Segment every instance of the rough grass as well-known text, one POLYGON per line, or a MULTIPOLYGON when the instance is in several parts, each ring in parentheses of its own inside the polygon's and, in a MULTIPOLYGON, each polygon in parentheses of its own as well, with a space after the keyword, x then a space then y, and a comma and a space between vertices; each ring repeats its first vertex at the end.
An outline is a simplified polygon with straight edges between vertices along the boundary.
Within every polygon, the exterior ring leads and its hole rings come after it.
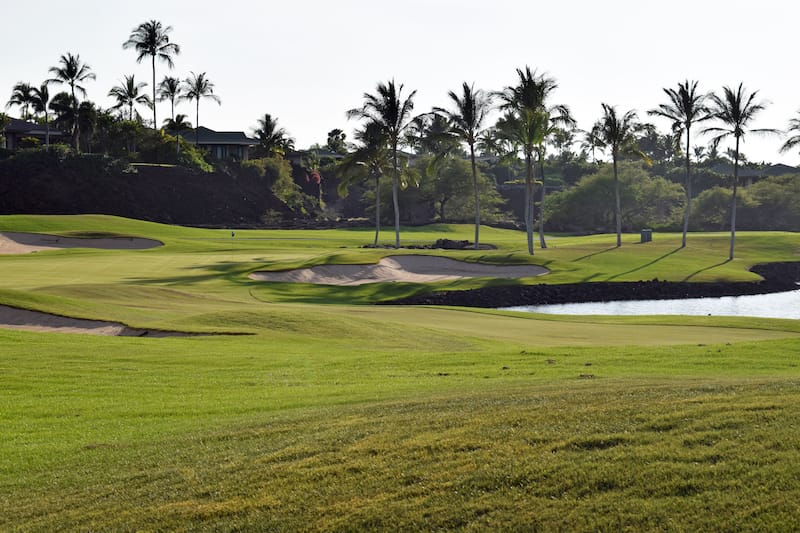
MULTIPOLYGON (((393 251, 361 249, 371 230, 279 231, 226 231, 172 227, 109 217, 19 217, 0 217, 0 230, 140 236, 161 240, 166 246, 144 251, 66 250, 0 258, 0 303, 82 317, 114 320, 145 328, 248 333, 244 336, 142 339, 0 331, 0 531, 377 530, 792 530, 800 507, 800 401, 800 324, 796 321, 702 317, 553 317, 499 311, 358 305, 426 290, 415 284, 379 284, 348 289, 249 281, 248 272, 335 262, 370 262, 393 251)), ((680 235, 655 235, 656 242, 641 246, 629 235, 621 250, 610 249, 614 236, 556 237, 532 258, 523 253, 524 234, 484 228, 482 238, 500 248, 491 252, 434 252, 452 257, 493 262, 536 262, 553 270, 546 282, 640 279, 754 279, 745 268, 755 262, 797 260, 800 236, 788 233, 740 233, 739 260, 727 262, 726 234, 691 235, 689 249, 677 250, 680 235)), ((471 226, 437 226, 404 231, 407 241, 430 242, 440 237, 469 238, 471 226)), ((481 286, 485 279, 439 285, 446 288, 481 286)))

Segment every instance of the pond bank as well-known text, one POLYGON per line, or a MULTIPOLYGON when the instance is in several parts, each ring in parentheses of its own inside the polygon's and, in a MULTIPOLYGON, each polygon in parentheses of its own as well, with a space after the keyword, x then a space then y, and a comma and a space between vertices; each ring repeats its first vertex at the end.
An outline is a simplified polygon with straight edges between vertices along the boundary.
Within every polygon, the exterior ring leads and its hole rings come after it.
POLYGON ((795 290, 800 279, 800 262, 757 264, 749 270, 765 278, 758 282, 672 282, 656 280, 631 282, 598 282, 566 284, 507 285, 460 291, 443 291, 409 297, 384 303, 407 305, 438 305, 495 308, 518 306, 629 300, 653 300, 735 296, 781 292, 795 290))

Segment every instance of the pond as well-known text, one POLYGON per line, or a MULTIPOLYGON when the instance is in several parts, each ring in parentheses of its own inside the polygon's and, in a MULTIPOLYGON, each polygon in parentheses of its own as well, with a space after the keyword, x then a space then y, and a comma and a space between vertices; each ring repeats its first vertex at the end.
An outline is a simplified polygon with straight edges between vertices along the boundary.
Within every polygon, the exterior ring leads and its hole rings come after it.
POLYGON ((684 315, 709 316, 737 316, 794 319, 800 319, 800 290, 767 294, 709 298, 654 300, 617 301, 510 307, 501 308, 505 310, 522 311, 536 313, 580 315, 684 315))

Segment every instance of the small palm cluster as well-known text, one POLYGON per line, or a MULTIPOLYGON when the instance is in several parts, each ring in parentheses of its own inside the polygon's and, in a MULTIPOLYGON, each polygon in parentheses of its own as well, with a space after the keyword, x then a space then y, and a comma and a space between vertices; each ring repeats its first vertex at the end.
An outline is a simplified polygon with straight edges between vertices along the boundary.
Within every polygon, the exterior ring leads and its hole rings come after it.
MULTIPOLYGON (((125 75, 118 85, 112 87, 108 94, 117 101, 111 109, 120 110, 123 117, 130 121, 142 122, 142 118, 135 109, 137 105, 144 105, 153 111, 153 127, 157 129, 158 123, 155 103, 159 101, 169 101, 171 106, 171 116, 163 122, 165 129, 173 133, 187 130, 192 127, 185 115, 175 113, 175 103, 186 100, 196 102, 195 124, 199 124, 199 103, 201 99, 209 99, 221 103, 219 97, 214 94, 214 85, 207 77, 205 72, 198 74, 192 72, 183 81, 167 75, 157 86, 156 81, 156 60, 167 64, 170 69, 174 67, 173 57, 179 55, 181 50, 179 45, 170 41, 171 26, 165 26, 159 21, 151 20, 136 26, 122 46, 126 49, 132 48, 138 53, 137 62, 150 58, 152 70, 152 93, 147 95, 144 91, 149 83, 136 81, 135 75, 125 75)), ((82 61, 79 54, 68 52, 60 57, 57 65, 49 69, 52 76, 38 87, 22 82, 16 84, 6 107, 19 106, 22 111, 22 119, 28 120, 39 114, 43 114, 48 133, 50 125, 49 110, 55 113, 57 126, 71 133, 72 146, 80 150, 81 131, 88 128, 91 121, 96 117, 97 111, 93 103, 86 101, 81 102, 78 97, 86 97, 85 82, 96 79, 89 64, 82 61), (69 86, 69 91, 56 94, 51 98, 48 88, 49 84, 61 84, 69 86)), ((45 143, 49 145, 49 132, 45 143)))

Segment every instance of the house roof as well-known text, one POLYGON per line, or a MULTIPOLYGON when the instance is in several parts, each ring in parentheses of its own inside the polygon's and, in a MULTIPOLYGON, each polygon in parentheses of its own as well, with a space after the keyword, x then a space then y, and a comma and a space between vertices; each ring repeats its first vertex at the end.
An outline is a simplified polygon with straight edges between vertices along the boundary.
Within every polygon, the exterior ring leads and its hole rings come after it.
POLYGON ((246 136, 244 132, 227 131, 219 132, 201 126, 197 128, 197 135, 194 129, 178 133, 186 142, 194 144, 197 136, 198 145, 243 145, 250 146, 258 144, 258 140, 246 136))
MULTIPOLYGON (((46 126, 36 123, 13 118, 11 118, 9 123, 4 130, 7 134, 26 135, 36 135, 45 136, 47 131, 46 126)), ((54 129, 51 125, 50 132, 50 136, 57 136, 62 135, 61 131, 54 129)))
MULTIPOLYGON (((782 164, 775 164, 757 168, 739 167, 738 172, 739 178, 759 178, 769 176, 778 176, 787 174, 800 173, 800 169, 782 164)), ((711 169, 713 172, 727 176, 733 176, 734 165, 722 163, 713 166, 711 169)))

